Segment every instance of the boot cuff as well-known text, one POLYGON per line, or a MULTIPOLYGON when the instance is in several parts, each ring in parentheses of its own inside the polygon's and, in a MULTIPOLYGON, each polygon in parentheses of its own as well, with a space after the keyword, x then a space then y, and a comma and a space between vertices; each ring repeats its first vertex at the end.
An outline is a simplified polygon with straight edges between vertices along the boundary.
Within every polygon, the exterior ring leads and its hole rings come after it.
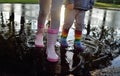
POLYGON ((50 29, 49 27, 48 32, 48 33, 53 34, 57 34, 59 30, 57 29, 50 29))

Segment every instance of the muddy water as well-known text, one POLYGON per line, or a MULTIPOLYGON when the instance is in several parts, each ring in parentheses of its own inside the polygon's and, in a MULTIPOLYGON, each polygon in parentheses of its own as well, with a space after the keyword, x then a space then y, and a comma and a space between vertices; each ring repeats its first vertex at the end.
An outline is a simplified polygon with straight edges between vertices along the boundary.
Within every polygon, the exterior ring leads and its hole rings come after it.
MULTIPOLYGON (((15 23, 19 26, 16 26, 16 29, 19 29, 20 28, 19 23, 20 25, 20 20, 21 16, 24 16, 25 18, 26 23, 30 22, 32 23, 31 25, 31 29, 35 29, 36 31, 37 27, 36 29, 37 25, 37 18, 39 10, 39 8, 37 4, 0 4, 0 11, 3 12, 4 18, 4 22, 6 22, 9 18, 11 12, 13 11, 15 14, 15 23)), ((107 13, 105 25, 107 26, 111 26, 115 27, 115 29, 119 30, 120 28, 119 24, 120 25, 119 19, 120 21, 120 11, 114 10, 107 10, 107 13)), ((95 26, 97 27, 102 25, 103 15, 104 17, 104 11, 106 10, 102 9, 94 8, 92 14, 91 25, 92 27, 95 26)), ((87 12, 86 13, 85 20, 85 24, 87 24, 88 20, 89 11, 87 12)), ((63 23, 63 18, 64 8, 62 8, 61 21, 61 26, 63 23)), ((73 29, 71 29, 70 33, 71 33, 69 37, 69 38, 73 38, 73 29)))

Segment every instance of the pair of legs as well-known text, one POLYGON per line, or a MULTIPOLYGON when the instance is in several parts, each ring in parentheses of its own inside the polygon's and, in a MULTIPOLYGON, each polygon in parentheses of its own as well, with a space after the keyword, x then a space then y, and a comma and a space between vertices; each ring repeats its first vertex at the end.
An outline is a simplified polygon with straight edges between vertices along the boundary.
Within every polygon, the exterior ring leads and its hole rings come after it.
MULTIPOLYGON (((78 57, 79 52, 83 52, 83 48, 81 44, 82 32, 83 26, 84 28, 84 23, 85 11, 75 9, 71 10, 70 10, 66 8, 65 9, 65 14, 64 23, 62 31, 61 40, 61 48, 67 48, 68 46, 67 42, 67 38, 69 30, 73 24, 75 20, 75 30, 74 34, 75 32, 74 37, 75 37, 74 44, 74 49, 77 49, 73 51, 74 53, 73 58, 73 62, 72 67, 74 67, 79 64, 80 60, 79 55, 78 57)), ((69 69, 69 64, 66 60, 66 50, 61 50, 61 65, 63 70, 66 70, 65 74, 69 69)))
POLYGON ((75 38, 74 43, 74 47, 80 51, 83 51, 83 49, 81 45, 82 32, 83 26, 84 28, 84 23, 85 11, 76 9, 70 10, 66 8, 65 11, 65 18, 63 27, 62 31, 61 40, 61 46, 63 47, 67 47, 68 45, 66 40, 68 35, 69 30, 73 24, 75 20, 75 37, 74 35, 75 38))
POLYGON ((55 51, 55 48, 54 48, 58 33, 60 24, 60 13, 62 2, 62 0, 40 0, 39 3, 40 11, 39 9, 38 23, 38 27, 37 31, 38 30, 36 34, 35 42, 35 46, 38 47, 44 47, 43 38, 44 32, 45 22, 47 17, 50 12, 51 15, 51 25, 47 32, 47 47, 46 52, 47 56, 47 60, 51 62, 55 62, 58 61, 58 56, 55 51))

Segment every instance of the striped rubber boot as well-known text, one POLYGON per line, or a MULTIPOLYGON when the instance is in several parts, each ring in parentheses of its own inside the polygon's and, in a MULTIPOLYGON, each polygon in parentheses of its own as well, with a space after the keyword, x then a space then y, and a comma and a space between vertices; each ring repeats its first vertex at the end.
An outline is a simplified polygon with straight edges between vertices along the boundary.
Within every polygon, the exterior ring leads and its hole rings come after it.
POLYGON ((48 29, 47 40, 47 47, 46 52, 47 56, 47 60, 51 62, 57 62, 58 60, 58 56, 55 50, 55 44, 57 39, 58 33, 58 29, 48 29))

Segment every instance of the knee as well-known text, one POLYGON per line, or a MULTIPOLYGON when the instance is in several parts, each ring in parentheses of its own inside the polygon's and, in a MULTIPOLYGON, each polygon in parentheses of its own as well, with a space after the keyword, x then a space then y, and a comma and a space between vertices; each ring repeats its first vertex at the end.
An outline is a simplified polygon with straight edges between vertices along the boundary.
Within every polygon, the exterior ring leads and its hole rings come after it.
POLYGON ((76 29, 82 31, 84 29, 85 25, 86 24, 76 24, 75 27, 76 29))
POLYGON ((54 8, 56 7, 52 8, 51 9, 51 16, 56 17, 54 18, 59 18, 60 16, 60 8, 58 7, 54 8))
POLYGON ((63 25, 63 29, 70 29, 72 25, 73 24, 67 23, 69 24, 65 24, 63 25))
POLYGON ((45 11, 41 11, 40 10, 39 15, 44 17, 48 15, 48 12, 44 10, 45 11))

